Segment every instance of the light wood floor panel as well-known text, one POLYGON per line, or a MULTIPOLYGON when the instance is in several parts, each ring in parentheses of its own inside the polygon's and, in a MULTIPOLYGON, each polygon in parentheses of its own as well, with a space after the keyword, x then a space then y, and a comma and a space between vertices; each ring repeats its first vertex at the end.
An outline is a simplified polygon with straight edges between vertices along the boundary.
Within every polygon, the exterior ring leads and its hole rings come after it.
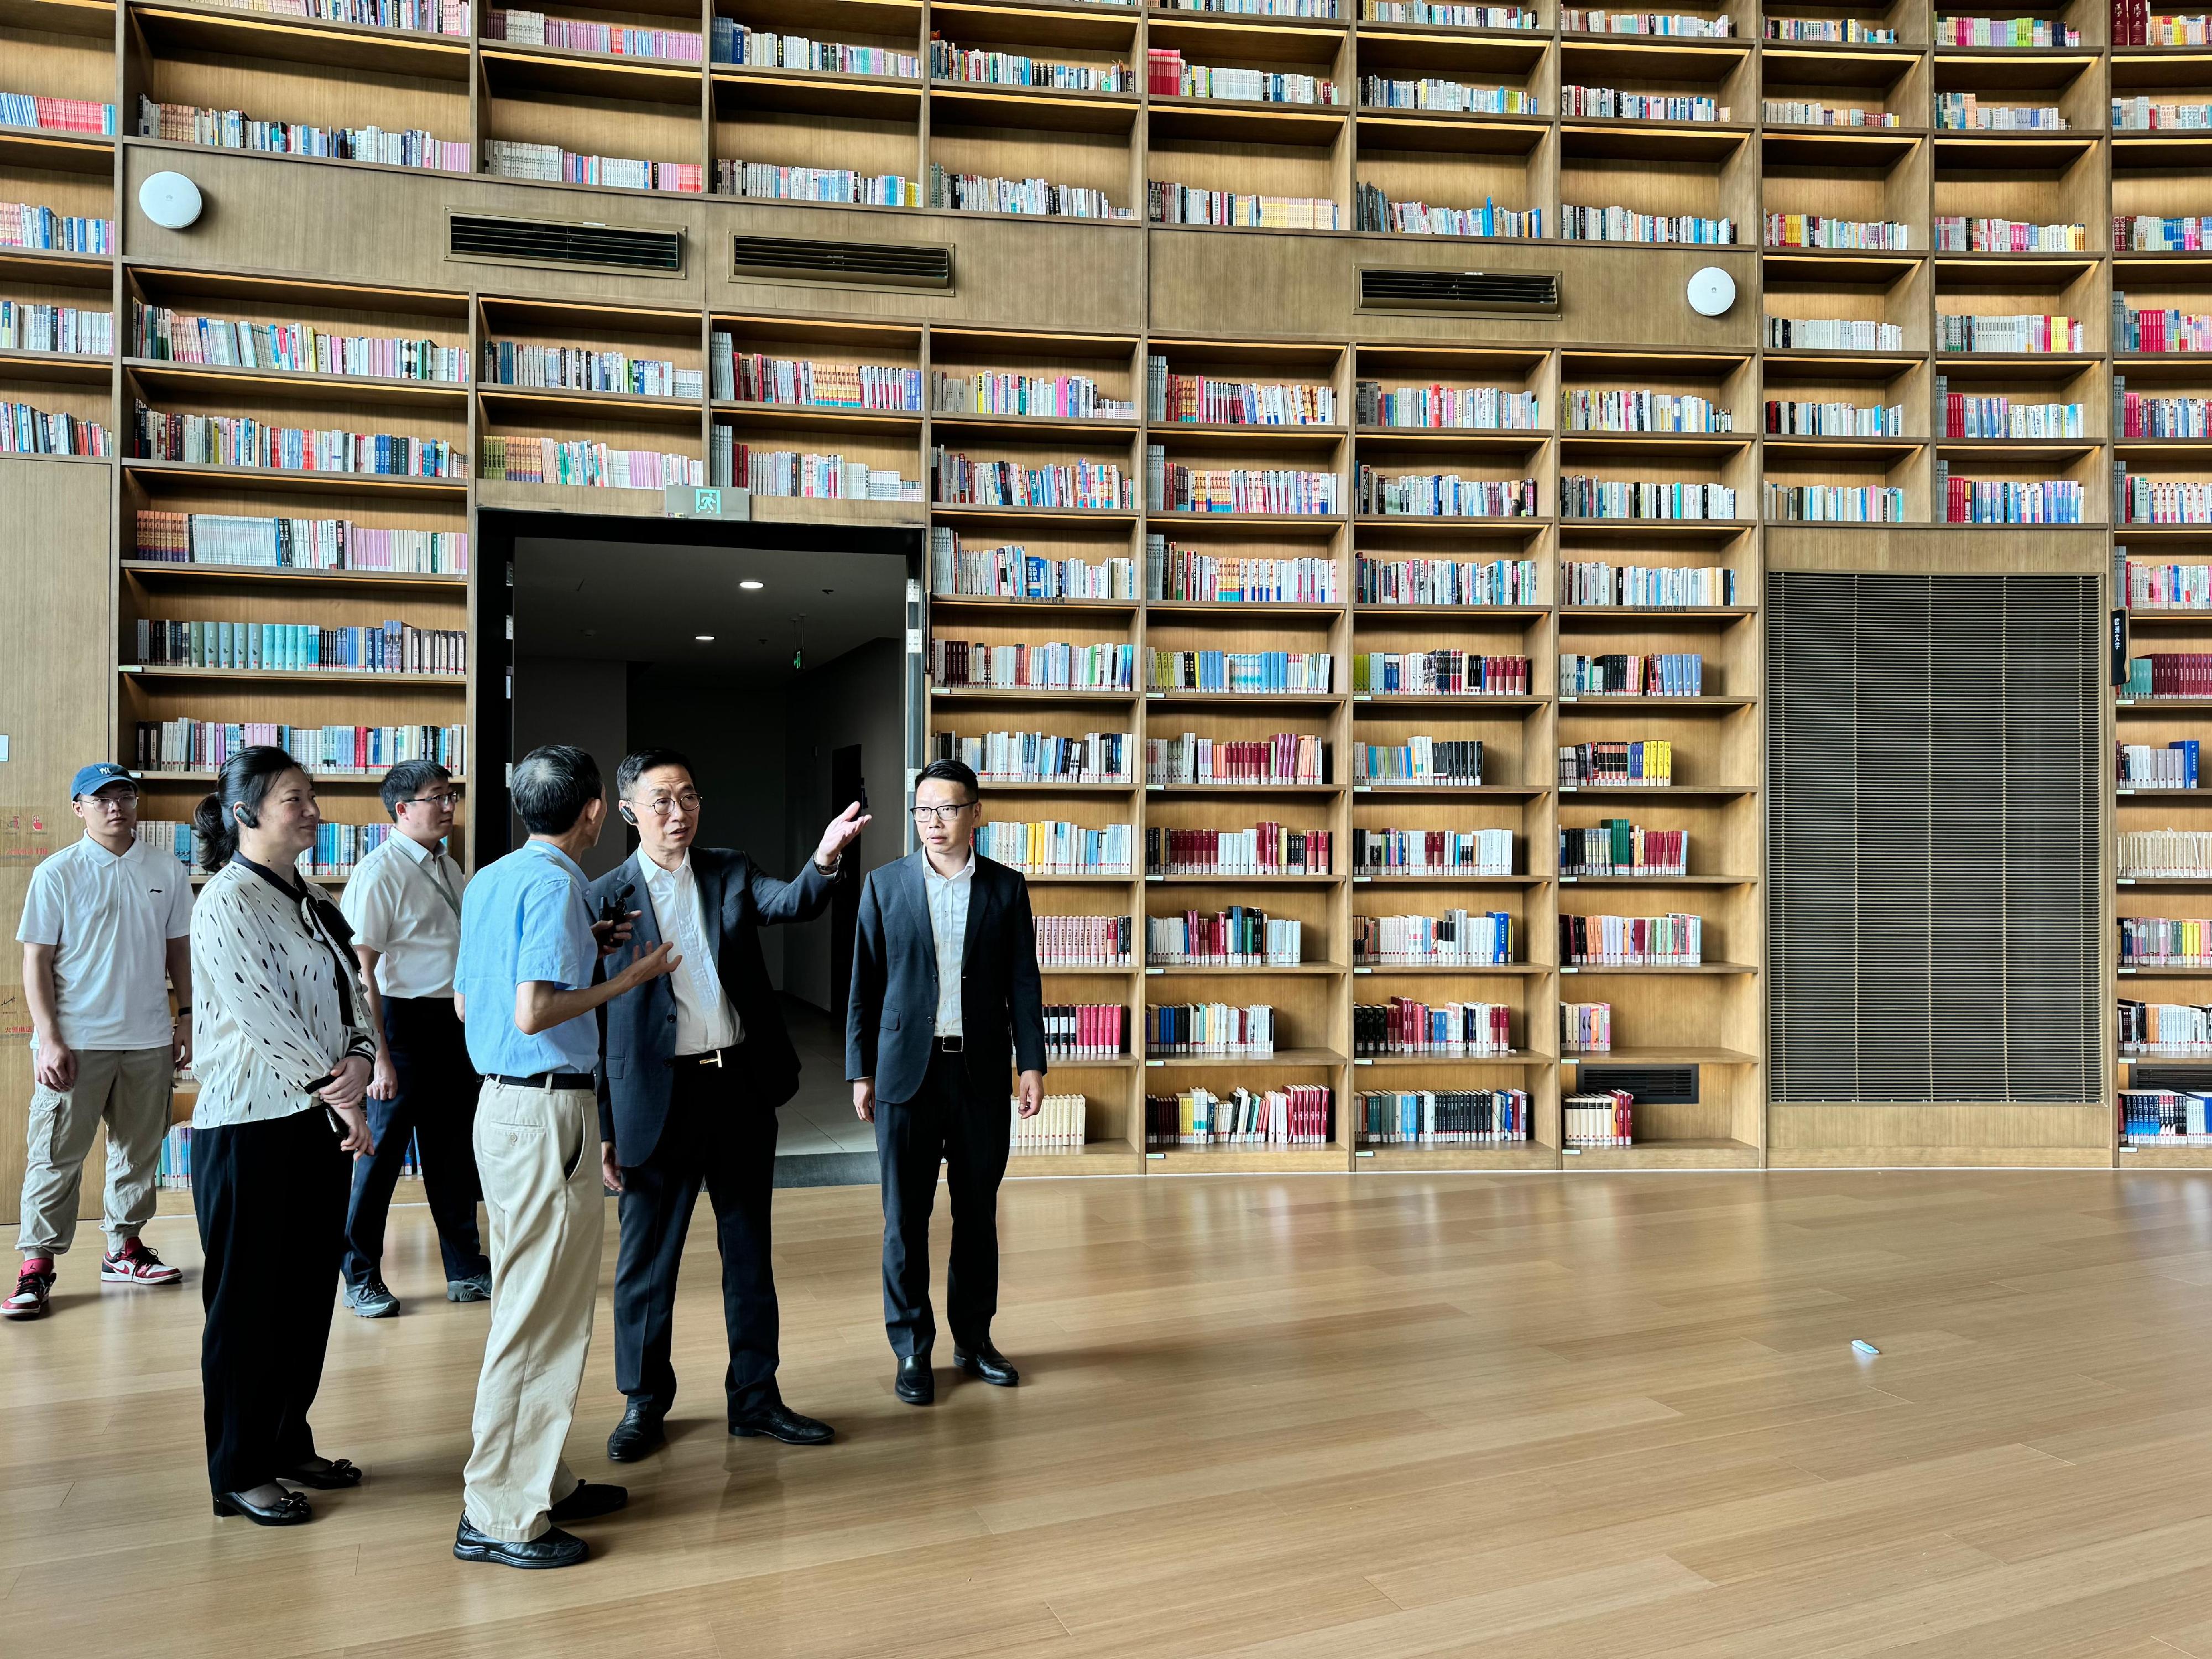
MULTIPOLYGON (((393 1322, 337 1318, 318 1427, 324 1447, 371 1470, 359 1492, 319 1496, 312 1527, 274 1533, 210 1516, 199 1456, 197 1294, 97 1288, 86 1250, 68 1258, 54 1318, 0 1331, 0 1609, 9 1651, 496 1658, 638 1651, 661 1659, 1151 1659, 1188 1653, 1290 1659, 1609 1659, 1881 1655, 2212 1658, 2212 1407, 2196 1404, 2212 1370, 2212 1176, 1937 1171, 1756 1176, 1386 1176, 1013 1183, 1003 1197, 1006 1289, 998 1335, 1029 1376, 1012 1393, 941 1376, 933 1409, 896 1404, 879 1322, 878 1201, 866 1189, 799 1189, 777 1195, 786 1397, 840 1428, 829 1449, 730 1439, 721 1430, 719 1299, 710 1231, 694 1231, 677 1332, 681 1395, 671 1447, 633 1469, 606 1465, 603 1438, 618 1413, 605 1293, 570 1460, 589 1476, 631 1485, 630 1510, 586 1528, 599 1553, 584 1570, 527 1576, 458 1564, 449 1555, 485 1310, 447 1304, 425 1210, 396 1212, 389 1274, 409 1310, 393 1322)), ((197 1276, 191 1222, 158 1221, 154 1242, 197 1276)))

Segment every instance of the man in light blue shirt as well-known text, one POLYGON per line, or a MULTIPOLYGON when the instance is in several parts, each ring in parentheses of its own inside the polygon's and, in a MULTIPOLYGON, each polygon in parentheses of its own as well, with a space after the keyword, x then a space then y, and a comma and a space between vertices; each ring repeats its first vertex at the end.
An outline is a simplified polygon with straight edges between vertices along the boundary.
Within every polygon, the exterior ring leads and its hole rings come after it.
POLYGON ((490 1322, 473 1417, 473 1439, 455 1557, 526 1568, 562 1567, 586 1559, 588 1547, 558 1524, 606 1514, 627 1502, 623 1487, 584 1484, 562 1459, 590 1340, 605 1221, 603 1187, 621 1188, 609 1141, 595 1133, 599 1006, 672 969, 682 961, 665 943, 599 980, 599 959, 627 940, 627 916, 594 923, 578 857, 597 843, 608 814, 599 770, 585 750, 556 744, 534 750, 516 765, 509 793, 531 837, 520 848, 481 870, 464 894, 455 981, 471 1059, 483 1078, 472 1137, 489 1224, 492 1285, 490 1322))

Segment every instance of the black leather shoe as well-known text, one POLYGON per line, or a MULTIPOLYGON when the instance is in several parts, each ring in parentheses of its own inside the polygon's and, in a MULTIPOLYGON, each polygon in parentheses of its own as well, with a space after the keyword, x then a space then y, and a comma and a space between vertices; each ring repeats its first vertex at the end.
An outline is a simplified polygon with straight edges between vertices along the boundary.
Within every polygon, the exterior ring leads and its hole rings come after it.
POLYGON ((288 1492, 279 1503, 265 1505, 254 1504, 235 1491, 214 1494, 212 1512, 217 1516, 241 1515, 261 1526, 287 1526, 302 1524, 312 1519, 312 1510, 307 1500, 298 1492, 288 1492))
POLYGON ((624 1416, 607 1442, 607 1455, 611 1462, 638 1461, 662 1444, 665 1439, 663 1414, 648 1401, 635 1400, 629 1402, 624 1416))
POLYGON ((278 1471, 278 1480, 319 1490, 343 1490, 360 1486, 365 1473, 346 1459, 320 1460, 320 1468, 302 1465, 293 1469, 278 1471))
POLYGON ((580 1480, 576 1488, 550 1506, 548 1517, 556 1525, 598 1518, 623 1509, 628 1502, 628 1488, 612 1484, 595 1484, 580 1480))
POLYGON ((897 1397, 907 1404, 920 1406, 933 1403, 935 1395, 934 1382, 928 1353, 899 1358, 895 1380, 895 1389, 897 1397))
POLYGON ((788 1444, 808 1445, 828 1443, 834 1437, 834 1430, 827 1424, 797 1413, 781 1403, 732 1421, 730 1432, 735 1437, 769 1437, 788 1444))
POLYGON ((513 1542, 492 1539, 474 1528, 465 1515, 459 1524, 453 1554, 461 1560, 483 1561, 526 1570, 561 1568, 582 1563, 588 1557, 588 1547, 583 1540, 554 1527, 531 1541, 513 1542))
POLYGON ((995 1386, 1013 1387, 1018 1384, 1019 1374, 1015 1366, 996 1350, 995 1346, 988 1342, 973 1351, 955 1350, 955 1365, 963 1372, 995 1386))

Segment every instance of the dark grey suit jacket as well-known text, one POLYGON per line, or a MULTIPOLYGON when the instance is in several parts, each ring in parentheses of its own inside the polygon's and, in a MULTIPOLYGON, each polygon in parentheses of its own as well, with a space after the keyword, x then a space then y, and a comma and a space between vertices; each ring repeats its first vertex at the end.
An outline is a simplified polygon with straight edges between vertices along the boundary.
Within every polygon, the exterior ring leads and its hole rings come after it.
MULTIPOLYGON (((768 876, 742 851, 695 847, 690 854, 704 923, 714 945, 717 973, 744 1029, 738 1076, 746 1096, 770 1110, 796 1093, 800 1069, 774 987, 769 982, 757 930, 763 925, 811 920, 827 908, 836 878, 823 875, 809 859, 800 874, 787 883, 768 876)), ((604 1039, 598 1079, 602 1139, 614 1142, 619 1164, 634 1167, 648 1158, 660 1137, 671 1097, 677 1013, 672 979, 665 975, 604 1005, 604 1039)), ((639 911, 631 941, 648 950, 662 942, 637 853, 589 885, 592 913, 626 886, 634 890, 624 908, 639 911)))
MULTIPOLYGON (((860 897, 848 1018, 847 1066, 848 1081, 872 1077, 878 1099, 893 1103, 911 1099, 921 1089, 930 1062, 939 995, 937 957, 924 881, 926 850, 921 849, 870 874, 860 897)), ((962 1014, 968 1075, 983 1098, 1006 1098, 1010 1053, 1018 1070, 1046 1070, 1041 978, 1036 963, 1034 925, 1026 883, 1013 869, 977 854, 963 944, 962 1014)))

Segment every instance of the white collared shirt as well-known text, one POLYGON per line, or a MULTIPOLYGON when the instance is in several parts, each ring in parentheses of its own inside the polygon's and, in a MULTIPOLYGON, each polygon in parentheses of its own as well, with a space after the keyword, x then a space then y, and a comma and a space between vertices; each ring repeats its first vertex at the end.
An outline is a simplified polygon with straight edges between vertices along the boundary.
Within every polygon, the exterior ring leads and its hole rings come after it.
POLYGON ((674 1054, 679 1056, 706 1053, 736 1045, 743 1040, 742 1025, 720 981, 689 850, 672 872, 641 854, 639 860, 660 939, 673 942, 684 961, 669 978, 678 1004, 674 1054))
POLYGON ((450 996, 454 988, 454 969, 459 945, 459 909, 467 877, 439 843, 428 848, 398 830, 362 859, 343 889, 339 908, 355 934, 355 944, 380 952, 375 975, 378 991, 386 997, 405 999, 450 996))
POLYGON ((966 864, 951 877, 940 876, 924 854, 923 874, 938 969, 939 994, 934 1032, 939 1036, 963 1036, 962 986, 964 961, 964 938, 972 896, 975 858, 972 847, 966 864))
POLYGON ((54 946, 52 975, 59 1038, 72 1048, 129 1050, 167 1047, 173 1036, 167 977, 167 944, 189 935, 193 902, 189 872, 179 860, 136 840, 118 857, 88 835, 44 860, 32 872, 17 937, 20 942, 54 946))

